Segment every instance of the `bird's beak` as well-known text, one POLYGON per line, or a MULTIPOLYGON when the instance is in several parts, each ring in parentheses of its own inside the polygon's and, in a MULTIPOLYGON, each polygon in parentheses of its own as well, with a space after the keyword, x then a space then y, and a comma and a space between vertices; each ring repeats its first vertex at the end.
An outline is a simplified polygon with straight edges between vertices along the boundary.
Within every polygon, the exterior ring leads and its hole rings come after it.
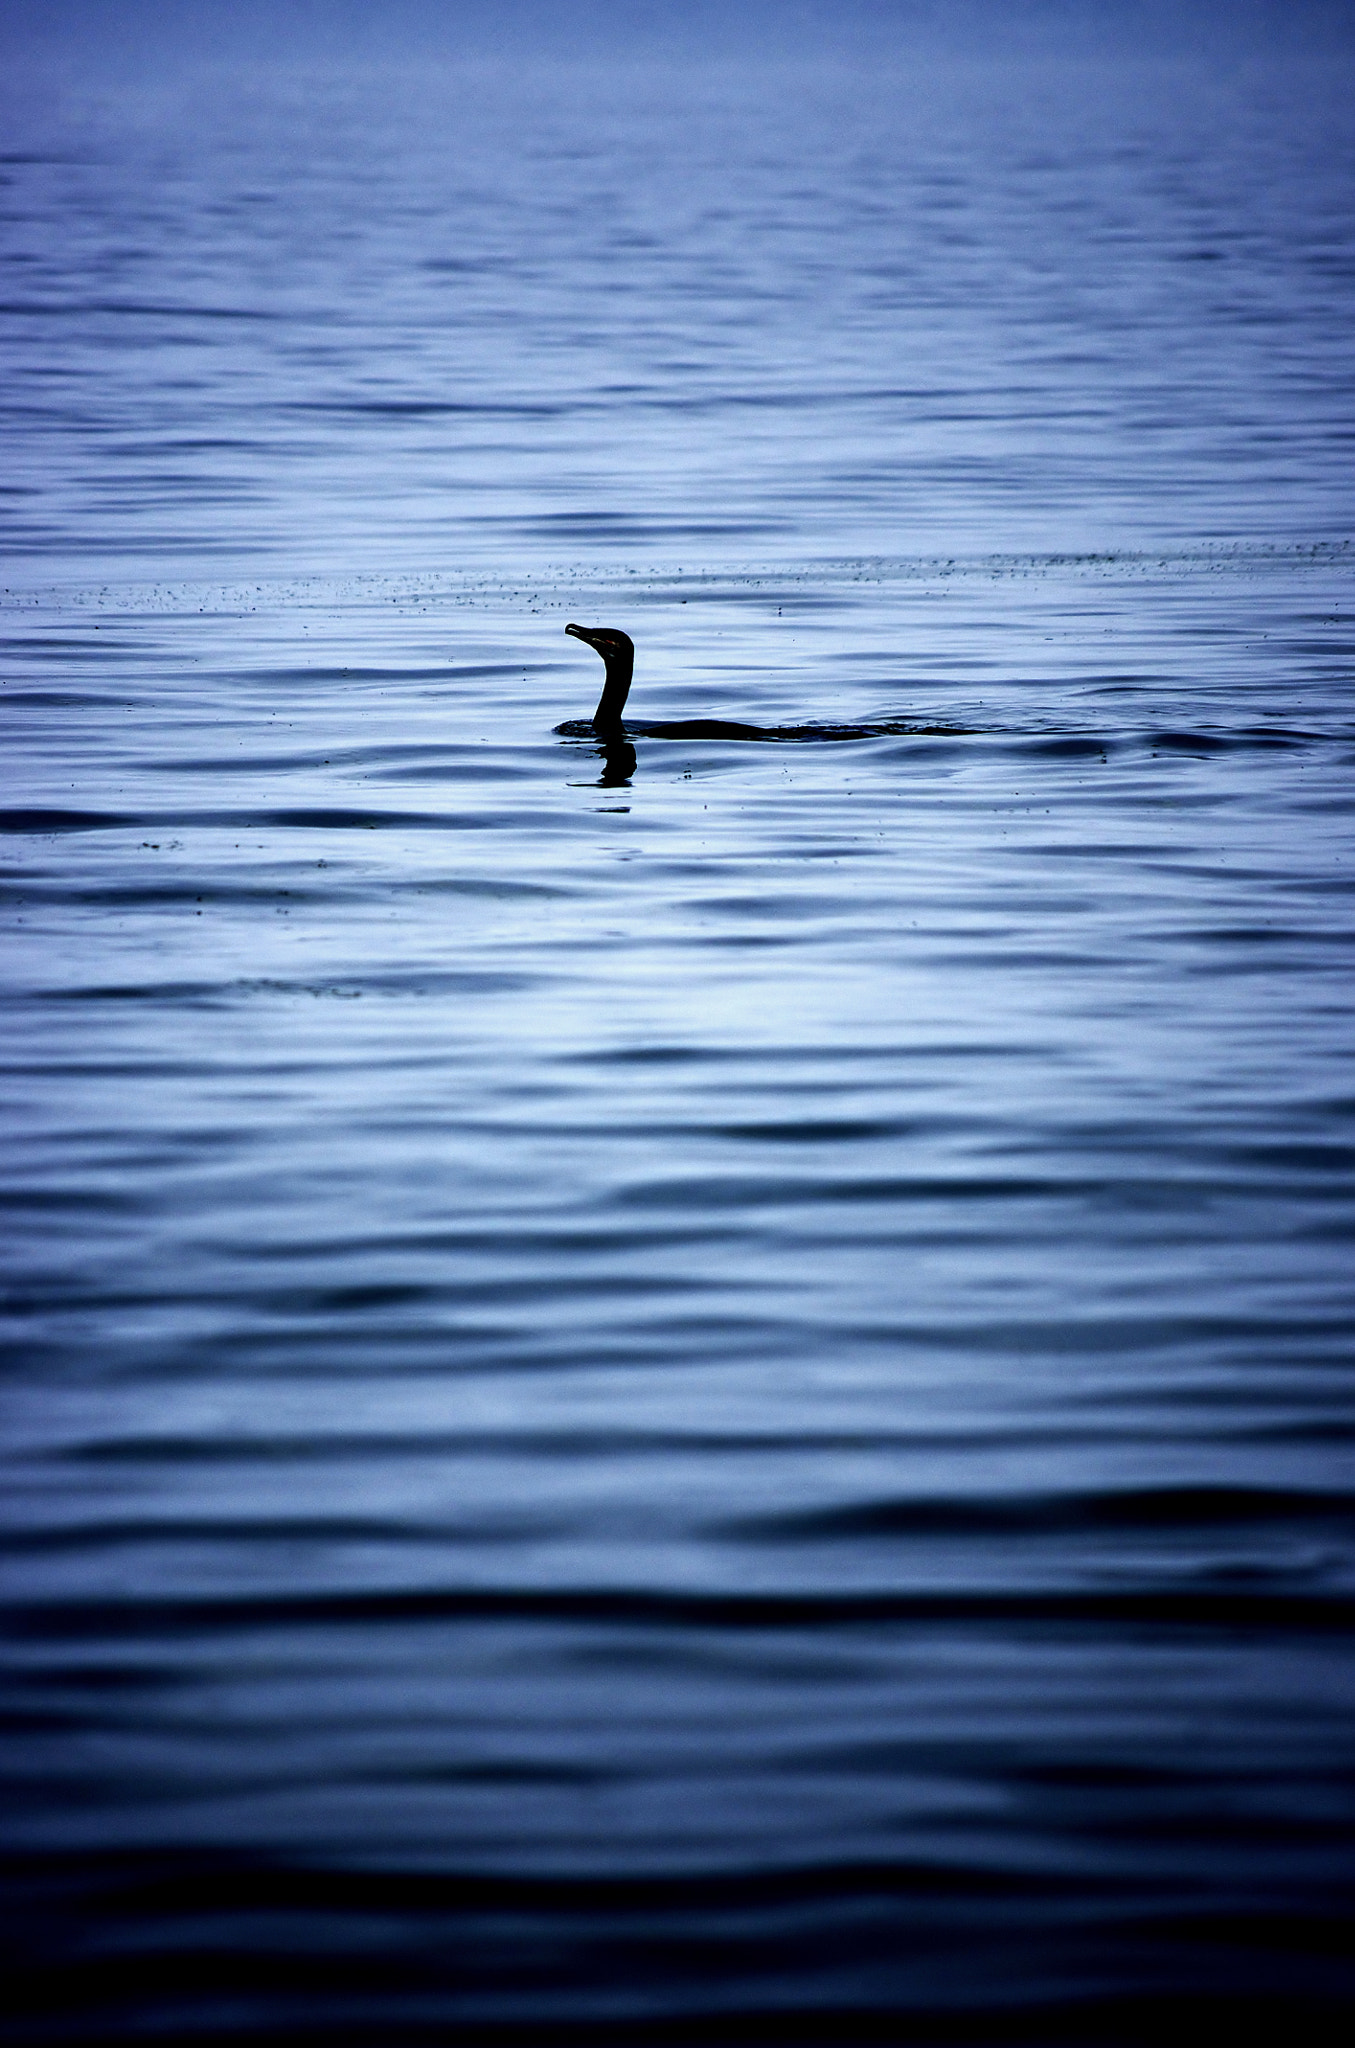
POLYGON ((565 630, 567 634, 578 638, 591 646, 595 646, 594 638, 590 631, 576 624, 571 623, 566 625, 565 630))

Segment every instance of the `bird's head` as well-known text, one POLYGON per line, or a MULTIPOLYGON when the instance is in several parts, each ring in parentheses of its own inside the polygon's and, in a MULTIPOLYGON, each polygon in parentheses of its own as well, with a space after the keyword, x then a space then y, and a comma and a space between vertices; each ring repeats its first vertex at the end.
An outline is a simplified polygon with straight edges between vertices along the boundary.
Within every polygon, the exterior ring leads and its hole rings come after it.
POLYGON ((627 659, 633 662, 634 646, 629 636, 617 629, 599 628, 587 628, 572 623, 565 626, 566 633, 588 644, 610 665, 613 661, 627 659))

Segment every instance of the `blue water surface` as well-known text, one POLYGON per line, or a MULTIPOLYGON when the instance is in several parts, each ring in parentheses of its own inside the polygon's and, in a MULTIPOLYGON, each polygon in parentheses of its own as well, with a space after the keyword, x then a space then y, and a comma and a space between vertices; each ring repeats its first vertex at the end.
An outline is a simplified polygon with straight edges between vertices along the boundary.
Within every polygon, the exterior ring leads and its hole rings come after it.
POLYGON ((1341 2032, 1350 2015, 1355 1554, 1351 395, 1354 107, 1346 48, 988 47, 967 37, 577 58, 444 47, 436 63, 196 64, 104 78, 89 54, 9 86, 0 246, 5 1167, 4 1837, 10 2041, 1139 2040, 1181 2013, 1341 2032), (784 744, 636 738, 634 762, 553 728, 590 713, 602 672, 567 620, 633 635, 633 718, 917 728, 784 744))

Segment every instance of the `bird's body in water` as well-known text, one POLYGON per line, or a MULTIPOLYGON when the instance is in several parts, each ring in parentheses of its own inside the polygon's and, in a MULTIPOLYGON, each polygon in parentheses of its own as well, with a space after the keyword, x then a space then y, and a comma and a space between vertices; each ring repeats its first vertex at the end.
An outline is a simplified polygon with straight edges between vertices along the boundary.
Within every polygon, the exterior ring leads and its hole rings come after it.
POLYGON ((864 725, 810 723, 783 727, 765 727, 718 719, 701 719, 646 723, 623 722, 622 715, 633 680, 634 644, 628 635, 617 629, 582 627, 571 622, 564 630, 594 648, 604 661, 605 677, 601 698, 591 721, 570 720, 555 729, 561 736, 596 738, 609 745, 627 744, 634 738, 778 742, 851 740, 884 736, 956 733, 965 730, 957 726, 923 725, 891 719, 864 725))

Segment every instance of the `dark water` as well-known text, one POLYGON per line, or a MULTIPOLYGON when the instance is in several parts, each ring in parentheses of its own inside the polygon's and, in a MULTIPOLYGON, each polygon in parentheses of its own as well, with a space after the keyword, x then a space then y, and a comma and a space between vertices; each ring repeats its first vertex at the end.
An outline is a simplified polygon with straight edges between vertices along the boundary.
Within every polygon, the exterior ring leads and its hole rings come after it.
POLYGON ((329 76, 29 93, 3 168, 6 1274, 6 2039, 555 2039, 1142 2039, 1169 2015, 1349 2023, 1355 1550, 1351 409, 1353 101, 1343 63, 991 65, 974 54, 884 68, 611 70, 329 76), (941 726, 826 745, 637 739, 633 773, 552 728, 591 709, 602 671, 563 622, 621 625, 639 646, 634 718, 941 726))

